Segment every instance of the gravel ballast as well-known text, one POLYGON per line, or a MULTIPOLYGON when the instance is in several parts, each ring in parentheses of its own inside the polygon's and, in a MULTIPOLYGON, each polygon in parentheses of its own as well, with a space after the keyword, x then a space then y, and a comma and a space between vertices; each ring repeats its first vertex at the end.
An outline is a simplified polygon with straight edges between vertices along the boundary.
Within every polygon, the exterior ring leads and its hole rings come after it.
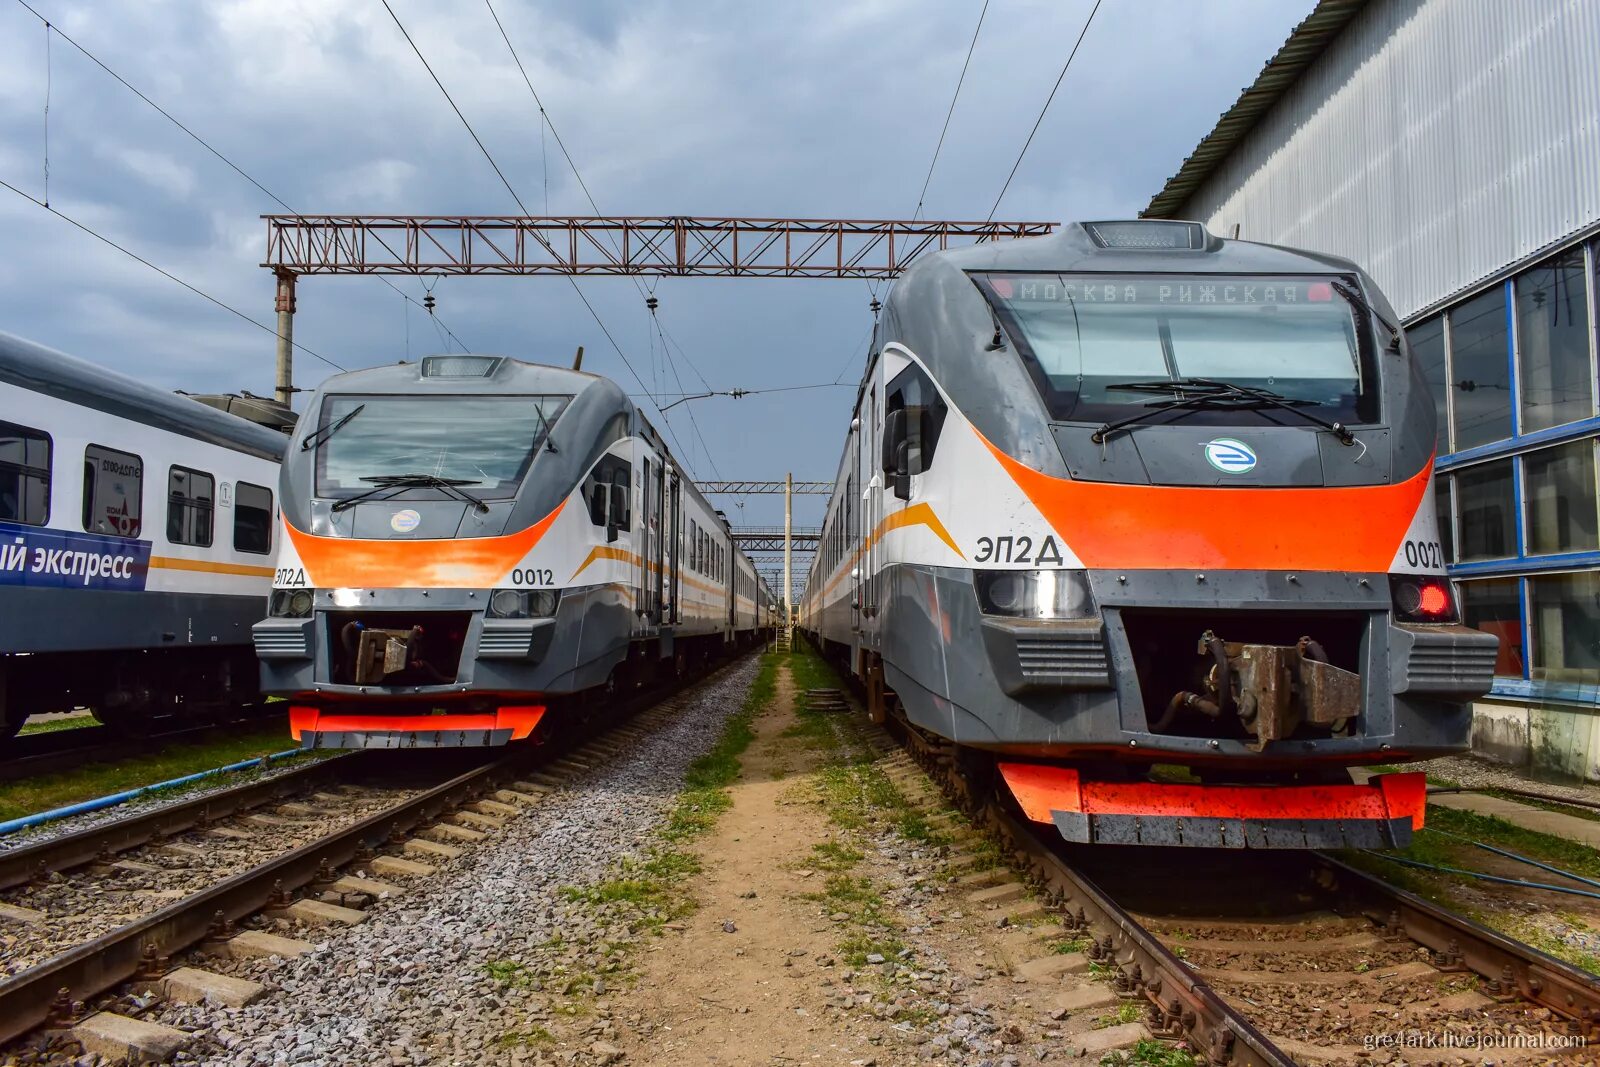
POLYGON ((404 895, 377 903, 361 926, 318 937, 315 950, 297 959, 205 964, 266 983, 277 992, 243 1010, 169 1005, 156 1014, 157 1021, 195 1031, 196 1045, 180 1061, 233 1065, 515 1063, 531 1060, 530 1050, 505 1039, 530 1028, 529 1014, 543 999, 537 990, 504 986, 490 969, 534 961, 551 942, 598 942, 626 932, 583 928, 606 920, 592 919, 561 891, 604 879, 624 857, 642 855, 675 799, 688 766, 716 742, 728 718, 739 710, 757 673, 758 659, 751 657, 672 701, 676 710, 632 749, 571 782, 431 877, 412 881, 404 895))

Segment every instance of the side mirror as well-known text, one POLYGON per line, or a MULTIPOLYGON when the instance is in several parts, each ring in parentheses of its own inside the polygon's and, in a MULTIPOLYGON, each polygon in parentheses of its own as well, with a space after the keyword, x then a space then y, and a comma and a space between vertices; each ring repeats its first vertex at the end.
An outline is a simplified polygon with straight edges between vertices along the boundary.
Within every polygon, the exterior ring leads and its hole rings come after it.
POLYGON ((910 500, 910 442, 902 440, 896 451, 896 461, 893 474, 893 493, 896 498, 903 500, 910 500))
POLYGON ((886 472, 893 472, 898 469, 899 451, 905 441, 906 433, 906 411, 902 408, 888 413, 881 443, 881 467, 886 472))
POLYGON ((608 528, 608 538, 615 541, 618 530, 631 528, 631 524, 628 505, 628 486, 615 484, 611 487, 610 510, 608 528))

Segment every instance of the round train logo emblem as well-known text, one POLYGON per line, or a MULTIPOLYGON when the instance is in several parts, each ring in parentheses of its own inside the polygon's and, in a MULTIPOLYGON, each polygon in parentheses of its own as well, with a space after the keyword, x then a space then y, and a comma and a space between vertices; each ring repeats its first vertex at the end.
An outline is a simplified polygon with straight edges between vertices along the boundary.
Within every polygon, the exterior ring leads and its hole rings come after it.
POLYGON ((420 522, 420 515, 417 511, 410 509, 405 509, 395 513, 391 518, 390 523, 392 530, 401 533, 408 533, 416 529, 420 522))
POLYGON ((1253 470, 1257 463, 1257 456, 1249 446, 1236 439, 1220 438, 1206 443, 1204 447, 1205 456, 1209 464, 1219 471, 1231 474, 1243 474, 1253 470))

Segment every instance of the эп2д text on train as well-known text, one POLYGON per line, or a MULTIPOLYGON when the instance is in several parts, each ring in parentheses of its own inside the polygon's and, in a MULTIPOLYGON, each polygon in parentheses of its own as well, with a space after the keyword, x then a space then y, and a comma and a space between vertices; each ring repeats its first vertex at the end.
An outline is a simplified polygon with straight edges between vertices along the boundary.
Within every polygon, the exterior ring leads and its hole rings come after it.
POLYGON ((1058 234, 927 255, 908 269, 886 301, 804 598, 802 626, 864 682, 874 715, 898 714, 935 743, 950 745, 974 790, 1005 789, 1025 813, 1077 841, 1264 847, 1394 844, 1423 819, 1423 775, 1393 773, 1356 785, 1346 769, 1462 751, 1470 740, 1470 700, 1490 687, 1497 639, 1463 626, 1440 549, 1433 493, 1434 405, 1417 363, 1373 281, 1348 260, 1215 237, 1193 222, 1140 221, 1070 224, 1058 234))

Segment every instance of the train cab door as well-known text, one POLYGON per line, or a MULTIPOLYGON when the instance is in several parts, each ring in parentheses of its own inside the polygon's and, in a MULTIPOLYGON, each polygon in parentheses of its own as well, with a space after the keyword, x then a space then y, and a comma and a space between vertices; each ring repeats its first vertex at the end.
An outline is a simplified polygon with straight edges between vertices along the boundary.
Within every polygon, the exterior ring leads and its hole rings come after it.
MULTIPOLYGON (((878 581, 880 546, 873 535, 882 519, 884 476, 878 468, 879 444, 882 432, 881 415, 875 384, 868 393, 864 422, 869 432, 863 437, 860 449, 861 483, 865 488, 862 501, 861 534, 866 548, 859 562, 858 600, 864 620, 871 620, 876 616, 878 601, 878 581)), ((863 625, 863 631, 875 631, 875 626, 863 625)), ((866 644, 876 644, 868 639, 866 644)))
POLYGON ((681 554, 683 519, 681 477, 677 470, 673 470, 670 477, 668 527, 665 541, 668 571, 668 600, 663 615, 663 622, 677 624, 681 622, 680 594, 681 590, 680 558, 681 554))
POLYGON ((647 620, 658 625, 661 621, 664 583, 663 544, 665 533, 663 515, 664 466, 659 462, 646 457, 644 465, 642 512, 641 593, 641 607, 647 620))

